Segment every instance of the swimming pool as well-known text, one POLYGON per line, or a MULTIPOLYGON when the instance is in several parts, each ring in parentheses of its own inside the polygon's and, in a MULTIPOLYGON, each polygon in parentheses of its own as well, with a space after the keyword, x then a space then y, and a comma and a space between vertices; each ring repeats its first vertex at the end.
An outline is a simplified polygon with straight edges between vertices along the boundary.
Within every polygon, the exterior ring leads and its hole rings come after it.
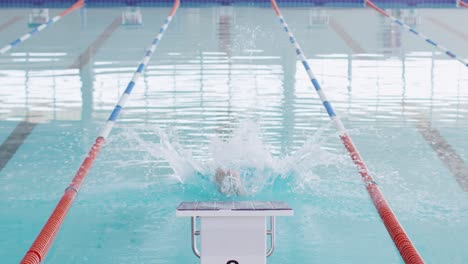
MULTIPOLYGON (((47 263, 198 263, 190 248, 188 221, 175 217, 175 208, 181 201, 238 199, 219 195, 209 177, 217 166, 230 166, 242 171, 252 195, 243 199, 287 201, 295 210, 295 216, 278 220, 277 248, 268 263, 402 263, 401 259, 379 218, 352 163, 342 146, 272 10, 266 7, 186 7, 179 10, 147 69, 140 80, 107 143, 96 161, 47 258, 47 263), (220 142, 219 137, 228 139, 228 144, 220 142)), ((369 9, 327 9, 283 8, 283 14, 309 58, 310 64, 351 134, 392 208, 427 263, 467 263, 468 257, 464 246, 468 227, 466 169, 468 143, 464 139, 468 126, 468 73, 463 65, 446 57, 369 9), (462 166, 459 174, 450 168, 462 166)), ((0 58, 0 99, 0 140, 18 148, 0 171, 1 256, 4 263, 16 263, 22 258, 62 194, 129 80, 169 9, 144 7, 142 26, 120 26, 123 8, 99 8, 75 12, 0 58)), ((468 30, 460 26, 460 21, 468 22, 465 9, 405 9, 392 11, 464 58, 468 57, 466 46, 468 30)), ((0 9, 1 25, 0 38, 2 45, 27 31, 29 9, 0 9)), ((62 10, 50 9, 51 16, 62 10)))

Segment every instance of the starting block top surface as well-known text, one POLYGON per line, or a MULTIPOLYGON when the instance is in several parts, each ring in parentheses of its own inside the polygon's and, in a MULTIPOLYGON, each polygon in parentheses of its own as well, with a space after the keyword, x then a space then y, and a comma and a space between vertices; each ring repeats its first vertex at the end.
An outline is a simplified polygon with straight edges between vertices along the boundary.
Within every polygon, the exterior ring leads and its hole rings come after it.
POLYGON ((176 216, 217 216, 219 217, 224 216, 293 216, 293 209, 288 206, 285 202, 267 201, 240 201, 238 202, 183 202, 177 207, 176 216))

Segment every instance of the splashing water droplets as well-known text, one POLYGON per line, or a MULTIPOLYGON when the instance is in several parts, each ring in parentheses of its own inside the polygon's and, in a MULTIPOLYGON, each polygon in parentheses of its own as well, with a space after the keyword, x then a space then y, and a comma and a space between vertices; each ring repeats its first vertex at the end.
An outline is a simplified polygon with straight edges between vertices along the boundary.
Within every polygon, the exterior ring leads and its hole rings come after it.
MULTIPOLYGON (((344 156, 329 152, 321 147, 326 139, 322 133, 325 128, 321 129, 315 134, 308 137, 302 146, 289 155, 277 157, 272 155, 271 148, 262 138, 262 132, 259 125, 249 120, 240 123, 231 133, 218 134, 211 137, 205 154, 196 156, 192 150, 180 143, 179 138, 174 131, 157 129, 151 133, 159 136, 159 142, 153 142, 145 140, 135 131, 128 133, 129 137, 154 159, 162 159, 168 162, 173 172, 173 178, 183 184, 195 185, 205 190, 207 184, 213 186, 213 190, 228 190, 233 186, 227 186, 228 181, 217 183, 215 179, 216 170, 233 171, 239 174, 240 180, 247 195, 253 195, 267 189, 272 189, 279 181, 283 181, 281 190, 298 191, 304 191, 312 189, 318 186, 322 180, 319 174, 314 172, 314 168, 326 166, 339 166, 347 163, 344 156), (285 182, 287 186, 283 186, 285 182)), ((228 196, 236 194, 232 192, 225 192, 228 196)))

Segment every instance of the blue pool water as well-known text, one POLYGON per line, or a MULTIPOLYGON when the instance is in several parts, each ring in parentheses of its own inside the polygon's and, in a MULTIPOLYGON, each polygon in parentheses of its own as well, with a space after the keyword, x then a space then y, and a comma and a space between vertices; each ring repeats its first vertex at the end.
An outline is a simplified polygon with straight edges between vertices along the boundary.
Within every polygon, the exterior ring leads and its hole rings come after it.
MULTIPOLYGON (((181 201, 282 200, 295 209, 295 217, 278 218, 277 249, 267 263, 403 263, 373 206, 355 168, 346 153, 273 11, 268 8, 244 7, 192 7, 179 10, 144 75, 138 83, 110 138, 97 159, 46 259, 46 263, 200 263, 191 251, 188 219, 175 217, 175 209, 181 201), (250 195, 240 198, 222 196, 211 179, 217 166, 240 170, 250 195)), ((467 263, 468 206, 467 191, 468 161, 468 72, 463 65, 446 57, 369 9, 330 9, 286 8, 283 13, 307 55, 314 71, 395 213, 427 263, 467 263), (457 174, 450 170, 451 162, 462 164, 457 174)), ((76 171, 131 77, 145 51, 169 12, 169 8, 146 8, 142 9, 144 26, 119 26, 122 8, 101 8, 75 12, 0 58, 0 141, 6 142, 20 122, 37 123, 0 172, 0 257, 3 263, 18 263, 28 249, 76 171)), ((390 10, 446 46, 463 58, 468 58, 468 30, 460 25, 468 23, 467 10, 445 9, 390 10)), ((0 31, 0 45, 5 44, 27 31, 29 9, 0 9, 0 25, 18 16, 17 21, 0 31)), ((50 9, 51 17, 62 10, 50 9)))

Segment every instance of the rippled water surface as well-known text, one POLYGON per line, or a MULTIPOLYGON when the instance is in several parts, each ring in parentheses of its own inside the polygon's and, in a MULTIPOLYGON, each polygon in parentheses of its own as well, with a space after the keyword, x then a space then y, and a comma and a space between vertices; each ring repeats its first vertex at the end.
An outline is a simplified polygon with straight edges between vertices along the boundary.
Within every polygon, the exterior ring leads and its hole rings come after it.
MULTIPOLYGON (((45 263, 200 263, 190 249, 189 219, 175 217, 175 209, 181 201, 236 200, 283 200, 295 209, 295 216, 278 218, 277 248, 268 263, 403 263, 372 204, 358 174, 341 143, 273 11, 267 8, 243 7, 180 8, 150 63, 137 84, 108 141, 98 157, 47 258, 45 263), (219 193, 211 178, 218 167, 239 170, 250 194, 246 197, 227 197, 219 193)), ((468 233, 468 140, 468 69, 368 9, 330 9, 286 8, 283 14, 309 59, 310 65, 394 211, 427 263, 468 263, 465 240, 468 233)), ((130 79, 145 51, 169 12, 169 8, 144 8, 142 26, 121 26, 122 8, 100 8, 75 12, 0 58, 0 138, 4 146, 18 145, 18 149, 9 158, 4 147, 1 159, 7 161, 0 171, 0 257, 3 263, 17 263, 28 249, 76 171, 130 79), (21 124, 32 124, 28 136, 21 130, 21 124), (22 145, 13 135, 25 138, 22 145)), ((468 30, 463 25, 468 23, 467 10, 443 9, 389 10, 464 58, 468 58, 468 30)), ((0 27, 0 45, 8 43, 27 31, 29 9, 0 9, 0 25, 13 20, 8 27, 0 27)), ((62 11, 51 9, 51 16, 62 11)))

